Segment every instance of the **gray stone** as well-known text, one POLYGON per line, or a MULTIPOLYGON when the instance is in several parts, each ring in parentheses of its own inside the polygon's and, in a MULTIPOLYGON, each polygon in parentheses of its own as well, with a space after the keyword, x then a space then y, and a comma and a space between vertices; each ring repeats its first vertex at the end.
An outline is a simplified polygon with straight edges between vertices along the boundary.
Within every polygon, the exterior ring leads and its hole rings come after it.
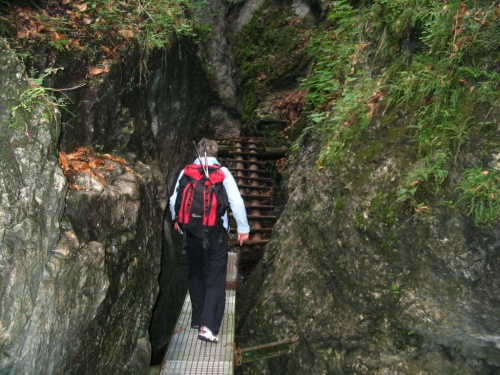
MULTIPOLYGON (((60 131, 58 110, 52 110, 41 101, 31 103, 25 102, 25 109, 18 107, 22 104, 18 99, 22 92, 30 89, 24 77, 24 71, 13 50, 9 50, 5 42, 0 40, 0 85, 2 94, 2 105, 0 109, 0 140, 1 144, 0 159, 0 192, 1 196, 0 217, 0 278, 2 289, 0 293, 1 341, 0 367, 6 369, 7 373, 24 373, 19 371, 22 362, 31 360, 30 356, 34 347, 30 343, 32 331, 39 329, 38 318, 39 301, 47 297, 43 287, 45 275, 52 268, 50 251, 57 244, 60 233, 59 225, 63 210, 66 191, 66 181, 58 164, 55 145, 60 131), (13 109, 18 105, 14 118, 13 109)), ((39 322, 43 325, 48 322, 39 322)))
POLYGON ((236 69, 231 41, 232 33, 230 25, 232 14, 226 2, 219 0, 214 0, 204 6, 200 12, 200 21, 209 25, 211 30, 210 37, 202 43, 201 48, 206 56, 205 63, 209 69, 208 69, 211 86, 215 93, 217 99, 212 104, 212 111, 218 114, 222 111, 227 113, 224 115, 218 115, 210 120, 210 127, 217 130, 217 135, 224 136, 235 134, 239 134, 241 126, 241 107, 237 84, 235 79, 236 73, 236 69))
POLYGON ((150 374, 151 344, 148 336, 146 336, 137 340, 137 344, 133 354, 128 362, 125 366, 124 370, 123 375, 146 375, 150 374))
MULTIPOLYGON (((398 207, 390 197, 395 195, 394 175, 405 161, 407 144, 389 147, 377 154, 377 162, 361 163, 356 158, 344 165, 341 172, 332 168, 318 169, 315 164, 315 153, 319 140, 310 138, 309 142, 304 142, 288 171, 288 203, 273 231, 273 240, 267 245, 264 258, 246 286, 243 300, 240 338, 242 347, 268 343, 298 336, 299 340, 284 357, 247 364, 243 374, 277 373, 284 370, 290 374, 313 373, 408 373, 473 374, 500 368, 500 295, 498 291, 500 280, 497 263, 499 257, 497 228, 477 228, 462 217, 451 215, 445 208, 435 208, 435 221, 404 216, 404 209, 398 207)), ((383 138, 375 130, 365 135, 364 141, 373 144, 383 138)))
POLYGON ((264 4, 264 0, 247 0, 244 4, 239 12, 237 20, 235 26, 236 30, 239 31, 248 24, 251 20, 255 12, 264 4))
POLYGON ((311 26, 316 25, 318 20, 314 14, 312 9, 309 3, 301 0, 293 0, 292 4, 292 8, 294 12, 298 17, 302 19, 303 23, 309 26, 311 26))
MULTIPOLYGON (((76 175, 74 182, 84 190, 67 190, 67 181, 58 164, 57 149, 60 135, 59 112, 50 113, 43 100, 16 112, 16 121, 13 120, 13 109, 20 104, 19 95, 28 88, 22 65, 4 42, 0 41, 0 76, 2 103, 0 110, 0 244, 0 301, 0 366, 2 374, 73 374, 148 373, 151 354, 148 332, 152 311, 157 298, 164 210, 166 205, 165 181, 162 173, 155 163, 145 164, 133 153, 124 153, 129 165, 111 162, 101 168, 102 179, 83 173, 76 175)), ((141 133, 142 119, 133 120, 128 109, 114 102, 120 100, 120 84, 109 84, 101 103, 106 108, 118 108, 110 113, 116 117, 101 134, 122 134, 113 145, 122 150, 128 147, 131 138, 121 130, 124 123, 141 133)), ((66 132, 66 139, 85 141, 87 135, 80 133, 74 137, 66 132)), ((107 117, 96 113, 96 128, 100 128, 98 121, 107 117)), ((143 153, 147 146, 136 149, 143 153)), ((107 144, 96 138, 96 143, 107 144)))

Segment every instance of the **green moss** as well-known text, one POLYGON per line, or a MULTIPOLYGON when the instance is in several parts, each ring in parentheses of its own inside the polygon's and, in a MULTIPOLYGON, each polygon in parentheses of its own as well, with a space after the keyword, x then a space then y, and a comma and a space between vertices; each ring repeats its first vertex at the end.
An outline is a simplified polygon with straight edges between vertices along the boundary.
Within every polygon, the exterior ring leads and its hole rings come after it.
POLYGON ((388 227, 392 227, 395 223, 395 219, 396 209, 388 192, 380 191, 372 200, 369 209, 370 214, 374 216, 376 221, 383 225, 388 227))
POLYGON ((338 198, 335 203, 334 210, 335 213, 338 213, 342 211, 344 207, 344 199, 342 196, 338 198))
POLYGON ((239 35, 234 44, 236 60, 239 70, 240 82, 243 87, 243 133, 247 134, 276 137, 287 124, 283 122, 276 122, 272 124, 262 122, 256 118, 254 112, 266 92, 273 86, 279 86, 283 80, 296 80, 295 75, 304 68, 303 56, 301 52, 305 31, 301 29, 298 20, 291 12, 290 4, 267 1, 255 14, 250 22, 239 35))
POLYGON ((480 156, 482 159, 486 158, 490 158, 493 153, 500 153, 500 138, 497 125, 493 122, 481 122, 478 133, 480 134, 481 138, 481 144, 478 148, 481 152, 480 156))

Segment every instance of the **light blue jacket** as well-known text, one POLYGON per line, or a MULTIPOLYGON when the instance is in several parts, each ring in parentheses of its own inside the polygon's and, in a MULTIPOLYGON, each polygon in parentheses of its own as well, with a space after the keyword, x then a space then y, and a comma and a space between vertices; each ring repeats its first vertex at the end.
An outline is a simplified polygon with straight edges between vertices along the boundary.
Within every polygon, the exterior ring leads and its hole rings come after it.
MULTIPOLYGON (((220 167, 226 177, 223 181, 223 185, 227 193, 229 204, 233 213, 233 216, 237 224, 237 232, 242 234, 251 232, 247 220, 246 209, 235 180, 229 170, 225 167, 220 167)), ((184 175, 184 171, 182 170, 176 182, 173 194, 170 198, 169 202, 172 219, 175 220, 176 216, 175 209, 175 203, 178 191, 180 178, 184 175)), ((220 164, 215 157, 207 157, 207 164, 210 165, 220 165, 220 164)), ((222 218, 224 227, 229 231, 229 224, 227 215, 227 211, 222 218)), ((192 164, 201 164, 198 157, 192 164)))

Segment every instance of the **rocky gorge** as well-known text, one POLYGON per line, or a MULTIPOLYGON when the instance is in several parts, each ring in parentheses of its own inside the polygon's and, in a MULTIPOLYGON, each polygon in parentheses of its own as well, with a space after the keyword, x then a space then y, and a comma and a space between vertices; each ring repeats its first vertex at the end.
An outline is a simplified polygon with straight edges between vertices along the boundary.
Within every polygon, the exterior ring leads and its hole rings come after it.
POLYGON ((196 11, 196 21, 208 27, 203 39, 179 34, 166 46, 145 52, 132 43, 96 74, 88 74, 93 59, 82 50, 54 50, 41 43, 31 43, 29 59, 23 61, 16 51, 12 18, 2 17, 0 113, 0 193, 0 374, 148 374, 151 362, 160 362, 186 290, 181 239, 173 234, 166 204, 181 166, 193 159, 191 141, 205 136, 220 138, 238 134, 266 137, 270 145, 288 146, 287 156, 275 168, 275 187, 279 218, 263 257, 239 290, 237 346, 244 347, 297 338, 283 355, 242 364, 235 372, 242 374, 500 374, 500 247, 495 185, 498 171, 500 58, 498 1, 487 1, 438 4, 427 1, 232 1, 210 0, 196 11), (51 69, 39 87, 27 77, 28 68, 51 69), (40 87, 57 89, 55 97, 67 99, 66 105, 40 99, 40 87), (441 53, 438 37, 454 45, 434 61, 429 56, 441 53), (487 220, 473 209, 478 201, 491 216, 487 220))

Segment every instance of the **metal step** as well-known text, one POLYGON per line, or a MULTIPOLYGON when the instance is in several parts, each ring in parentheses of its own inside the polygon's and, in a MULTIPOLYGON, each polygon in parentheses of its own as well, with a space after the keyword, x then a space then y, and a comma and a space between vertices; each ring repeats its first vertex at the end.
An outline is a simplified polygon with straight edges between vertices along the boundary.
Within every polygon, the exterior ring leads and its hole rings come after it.
POLYGON ((275 206, 273 205, 254 205, 248 204, 245 206, 247 210, 252 209, 271 210, 274 210, 275 206))
POLYGON ((271 196, 269 195, 251 194, 241 194, 242 198, 252 199, 267 200, 271 200, 271 196))
POLYGON ((231 172, 235 178, 246 178, 244 177, 237 177, 234 172, 238 172, 264 174, 269 174, 269 172, 265 170, 255 170, 244 168, 228 168, 231 172))
POLYGON ((259 186, 251 185, 241 184, 237 184, 238 188, 243 189, 247 189, 264 190, 271 190, 272 187, 268 186, 259 186))
MULTIPOLYGON (((247 219, 252 220, 275 220, 277 219, 276 215, 248 215, 247 213, 247 219)), ((229 216, 232 218, 232 214, 231 212, 229 216)))
POLYGON ((232 176, 236 178, 234 179, 239 179, 249 181, 267 182, 271 183, 271 178, 255 177, 248 177, 242 176, 244 177, 238 176, 232 176))
POLYGON ((238 163, 248 164, 263 165, 267 165, 271 162, 265 161, 254 161, 248 160, 230 159, 221 159, 223 162, 223 164, 238 163))

